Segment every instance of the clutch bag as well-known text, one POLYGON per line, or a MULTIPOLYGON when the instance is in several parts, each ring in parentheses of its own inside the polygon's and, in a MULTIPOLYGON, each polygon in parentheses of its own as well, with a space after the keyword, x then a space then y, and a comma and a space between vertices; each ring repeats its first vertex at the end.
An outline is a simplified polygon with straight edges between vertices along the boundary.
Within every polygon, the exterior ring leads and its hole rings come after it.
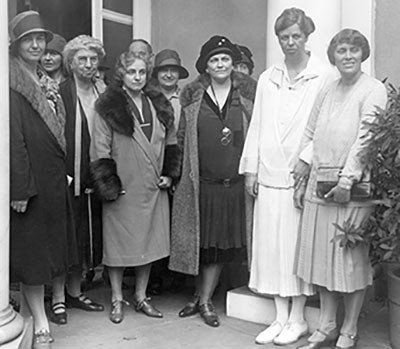
MULTIPOLYGON (((316 193, 319 198, 323 198, 332 188, 336 186, 339 180, 342 168, 336 167, 324 167, 322 166, 317 168, 317 184, 316 193)), ((360 201, 370 199, 372 196, 372 188, 370 178, 370 172, 365 172, 359 182, 353 183, 351 190, 351 200, 356 201, 360 201)))

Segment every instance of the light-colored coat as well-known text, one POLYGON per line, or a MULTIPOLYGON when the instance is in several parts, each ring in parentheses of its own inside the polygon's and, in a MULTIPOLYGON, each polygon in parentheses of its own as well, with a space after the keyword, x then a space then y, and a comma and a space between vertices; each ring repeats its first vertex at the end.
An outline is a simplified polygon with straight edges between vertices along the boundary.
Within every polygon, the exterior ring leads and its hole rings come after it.
POLYGON ((132 266, 143 265, 162 258, 169 255, 169 230, 170 226, 168 197, 167 191, 159 189, 158 184, 163 173, 164 153, 166 146, 176 144, 176 134, 174 130, 172 109, 167 123, 162 119, 151 102, 151 107, 153 119, 153 130, 150 142, 137 124, 136 119, 123 106, 129 107, 128 98, 122 89, 116 89, 111 87, 100 97, 97 107, 100 117, 95 118, 92 141, 94 160, 103 159, 114 159, 117 169, 117 174, 126 193, 119 196, 116 201, 103 202, 103 264, 110 266, 132 266))
POLYGON ((286 102, 282 100, 282 86, 286 68, 283 63, 272 66, 260 76, 257 87, 257 91, 252 120, 246 140, 240 165, 239 173, 250 173, 257 174, 259 183, 267 187, 280 188, 289 188, 293 186, 292 170, 297 161, 299 147, 301 138, 316 97, 318 93, 326 83, 333 80, 333 73, 329 74, 327 66, 311 54, 307 67, 298 78, 305 86, 302 90, 303 96, 298 99, 298 105, 294 108, 295 113, 283 135, 277 130, 280 117, 279 113, 281 104, 286 102))
MULTIPOLYGON (((200 234, 199 185, 199 171, 198 140, 197 127, 200 107, 202 102, 203 94, 210 84, 209 75, 200 75, 197 79, 183 88, 181 95, 182 112, 178 134, 178 144, 183 150, 182 169, 181 178, 176 190, 174 198, 171 233, 171 248, 169 269, 193 275, 199 274, 200 234)), ((243 122, 245 133, 247 132, 250 117, 252 110, 255 93, 256 83, 253 79, 240 73, 233 73, 232 78, 234 88, 238 89, 243 110, 243 122)), ((246 195, 246 227, 249 247, 252 218, 252 200, 246 195)))

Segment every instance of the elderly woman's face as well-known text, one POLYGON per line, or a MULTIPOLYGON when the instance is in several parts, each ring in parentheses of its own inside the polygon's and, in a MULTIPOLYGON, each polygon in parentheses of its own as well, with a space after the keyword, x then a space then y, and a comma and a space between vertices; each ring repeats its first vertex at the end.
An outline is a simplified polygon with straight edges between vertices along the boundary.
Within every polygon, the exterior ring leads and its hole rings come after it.
POLYGON ((307 41, 307 37, 300 29, 299 25, 297 23, 279 32, 278 37, 279 43, 284 54, 287 58, 297 56, 305 52, 305 45, 307 41))
POLYGON ((92 79, 95 74, 96 74, 99 62, 98 54, 94 50, 86 49, 79 49, 75 54, 70 65, 71 66, 71 70, 75 77, 82 79, 92 79))
POLYGON ((135 94, 139 93, 144 87, 146 83, 147 79, 147 70, 146 63, 140 59, 136 59, 133 63, 128 66, 124 75, 123 80, 123 84, 127 89, 135 94))
POLYGON ((362 54, 362 49, 358 46, 353 45, 346 43, 342 43, 337 45, 335 49, 334 54, 335 65, 339 71, 341 75, 350 78, 356 75, 361 72, 362 54))
POLYGON ((46 45, 46 37, 44 33, 31 33, 22 37, 19 41, 18 53, 21 58, 25 61, 30 64, 39 62, 44 52, 46 45))
POLYGON ((223 82, 230 78, 231 73, 233 69, 233 61, 231 55, 224 53, 211 56, 207 62, 207 66, 206 71, 214 81, 223 82))

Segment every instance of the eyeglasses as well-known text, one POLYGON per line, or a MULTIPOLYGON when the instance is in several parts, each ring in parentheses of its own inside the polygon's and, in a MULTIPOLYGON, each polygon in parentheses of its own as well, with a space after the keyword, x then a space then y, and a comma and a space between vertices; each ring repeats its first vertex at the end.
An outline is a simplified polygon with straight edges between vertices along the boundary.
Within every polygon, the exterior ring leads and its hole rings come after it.
POLYGON ((95 65, 98 64, 99 60, 97 56, 88 57, 84 56, 79 56, 81 57, 77 57, 77 61, 79 65, 85 65, 89 61, 91 65, 95 65))

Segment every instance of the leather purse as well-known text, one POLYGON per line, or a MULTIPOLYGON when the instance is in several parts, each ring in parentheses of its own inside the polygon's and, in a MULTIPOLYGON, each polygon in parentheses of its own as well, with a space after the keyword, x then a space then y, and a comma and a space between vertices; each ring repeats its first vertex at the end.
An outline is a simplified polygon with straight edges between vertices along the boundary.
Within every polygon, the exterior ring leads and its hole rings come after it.
MULTIPOLYGON (((317 180, 316 193, 319 198, 323 198, 332 188, 336 186, 339 180, 342 168, 336 167, 328 167, 322 166, 317 168, 317 180)), ((372 187, 370 179, 370 175, 369 171, 364 173, 360 181, 353 184, 351 190, 351 200, 356 201, 361 201, 369 199, 372 197, 372 187)))

